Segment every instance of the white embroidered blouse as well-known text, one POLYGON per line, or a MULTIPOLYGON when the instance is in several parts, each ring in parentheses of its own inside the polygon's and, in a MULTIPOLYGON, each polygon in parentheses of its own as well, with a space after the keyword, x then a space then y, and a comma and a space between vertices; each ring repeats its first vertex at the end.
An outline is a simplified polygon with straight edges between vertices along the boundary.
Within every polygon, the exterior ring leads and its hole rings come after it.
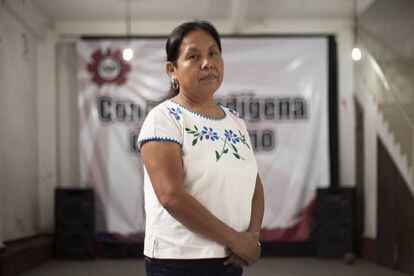
MULTIPOLYGON (((245 231, 249 225, 251 212, 251 205, 258 169, 246 127, 243 120, 236 111, 222 107, 224 117, 217 119, 209 118, 195 112, 172 100, 167 100, 151 110, 142 126, 138 140, 139 149, 146 141, 154 140, 175 142, 181 147, 184 175, 184 188, 215 216, 231 227, 239 231, 245 231)), ((224 246, 191 231, 169 214, 158 201, 146 170, 144 166, 144 185, 146 220, 146 227, 144 247, 144 255, 152 258, 175 259, 223 258, 227 256, 228 252, 224 246)))

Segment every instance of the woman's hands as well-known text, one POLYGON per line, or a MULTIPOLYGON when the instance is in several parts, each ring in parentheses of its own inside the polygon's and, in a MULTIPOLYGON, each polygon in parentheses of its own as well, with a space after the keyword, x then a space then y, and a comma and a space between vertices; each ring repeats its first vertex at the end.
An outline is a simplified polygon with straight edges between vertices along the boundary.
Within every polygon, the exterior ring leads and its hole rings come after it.
POLYGON ((254 233, 248 232, 239 232, 234 240, 230 246, 231 253, 228 259, 224 263, 225 266, 230 264, 241 267, 244 266, 249 266, 258 261, 260 257, 261 247, 258 241, 259 237, 259 232, 254 233))
POLYGON ((236 238, 234 245, 234 242, 229 245, 231 252, 230 256, 224 263, 225 265, 230 264, 241 267, 244 266, 249 266, 254 263, 257 262, 260 256, 261 248, 259 241, 260 230, 263 218, 264 210, 264 194, 262 184, 258 174, 256 180, 255 190, 252 201, 252 207, 250 223, 247 232, 238 234, 246 234, 240 236, 236 238))
POLYGON ((256 184, 252 202, 252 210, 249 227, 247 228, 247 232, 242 233, 229 245, 231 253, 228 259, 224 263, 225 265, 230 264, 241 267, 244 266, 249 266, 258 261, 260 257, 261 248, 259 243, 260 229, 262 224, 264 209, 264 196, 262 182, 260 179, 259 175, 257 175, 256 180, 256 184))

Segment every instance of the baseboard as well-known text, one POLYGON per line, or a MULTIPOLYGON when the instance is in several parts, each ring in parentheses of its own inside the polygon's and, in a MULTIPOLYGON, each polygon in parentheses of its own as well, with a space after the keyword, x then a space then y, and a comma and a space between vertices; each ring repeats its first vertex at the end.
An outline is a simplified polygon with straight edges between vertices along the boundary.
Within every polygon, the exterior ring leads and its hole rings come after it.
POLYGON ((362 257, 367 260, 377 263, 378 262, 377 255, 377 243, 376 239, 369 238, 363 237, 362 240, 362 257))
POLYGON ((0 276, 9 276, 18 275, 25 271, 32 269, 52 259, 53 257, 53 244, 54 240, 53 235, 47 234, 41 234, 33 237, 27 238, 6 242, 4 242, 5 246, 0 253, 0 276))

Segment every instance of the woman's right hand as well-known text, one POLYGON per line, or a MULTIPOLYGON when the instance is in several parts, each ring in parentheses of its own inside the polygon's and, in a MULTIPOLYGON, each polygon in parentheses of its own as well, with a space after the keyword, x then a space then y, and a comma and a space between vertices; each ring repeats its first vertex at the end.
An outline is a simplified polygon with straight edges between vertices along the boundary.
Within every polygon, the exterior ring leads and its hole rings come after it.
POLYGON ((252 265, 253 263, 257 262, 260 257, 261 248, 258 242, 256 235, 252 233, 248 232, 238 232, 235 238, 230 246, 230 250, 235 254, 244 260, 248 266, 252 265))

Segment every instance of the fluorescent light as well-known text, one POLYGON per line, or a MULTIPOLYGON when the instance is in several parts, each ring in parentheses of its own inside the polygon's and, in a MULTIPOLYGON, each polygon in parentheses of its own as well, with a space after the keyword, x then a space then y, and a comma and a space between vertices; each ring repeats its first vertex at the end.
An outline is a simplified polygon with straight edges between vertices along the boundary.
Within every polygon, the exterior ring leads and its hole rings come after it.
POLYGON ((133 57, 133 50, 130 48, 125 48, 123 52, 123 59, 127 61, 130 61, 133 57))
POLYGON ((353 60, 357 61, 361 59, 362 55, 360 49, 356 47, 352 49, 352 56, 353 60))

